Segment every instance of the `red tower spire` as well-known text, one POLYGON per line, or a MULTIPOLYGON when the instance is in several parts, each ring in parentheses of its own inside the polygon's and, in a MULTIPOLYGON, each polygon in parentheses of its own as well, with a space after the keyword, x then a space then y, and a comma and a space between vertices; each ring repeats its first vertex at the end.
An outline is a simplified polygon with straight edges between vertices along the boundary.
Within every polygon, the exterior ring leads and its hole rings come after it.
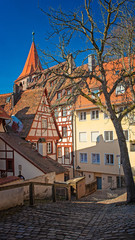
POLYGON ((39 71, 42 71, 43 69, 40 62, 36 48, 34 41, 34 33, 32 33, 33 35, 33 40, 28 56, 22 72, 19 77, 14 81, 17 82, 22 79, 39 71))

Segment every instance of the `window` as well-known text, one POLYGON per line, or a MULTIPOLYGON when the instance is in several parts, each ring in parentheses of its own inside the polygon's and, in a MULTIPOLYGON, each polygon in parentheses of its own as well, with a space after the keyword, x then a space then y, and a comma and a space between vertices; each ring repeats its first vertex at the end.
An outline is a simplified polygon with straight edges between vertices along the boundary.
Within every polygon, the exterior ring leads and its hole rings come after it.
POLYGON ((58 110, 56 108, 54 111, 55 118, 58 118, 58 110))
POLYGON ((60 99, 61 97, 61 92, 58 92, 57 95, 57 99, 60 99))
POLYGON ((80 153, 80 162, 83 163, 87 163, 87 153, 80 153))
POLYGON ((62 148, 60 147, 58 147, 58 157, 62 157, 62 148))
POLYGON ((66 108, 63 108, 62 111, 62 115, 63 117, 67 116, 67 112, 66 108))
POLYGON ((116 88, 116 95, 119 95, 124 93, 125 91, 125 87, 121 84, 122 85, 118 85, 116 88))
POLYGON ((13 161, 12 160, 8 160, 7 163, 7 171, 13 171, 13 161))
POLYGON ((134 124, 135 122, 135 112, 132 112, 128 114, 129 123, 132 124, 134 124))
POLYGON ((134 140, 130 142, 130 150, 131 152, 135 152, 135 141, 134 140))
POLYGON ((95 164, 100 164, 100 154, 98 153, 92 153, 91 155, 92 163, 95 164))
POLYGON ((91 117, 92 121, 94 119, 99 119, 99 111, 98 110, 95 110, 91 111, 91 117))
POLYGON ((86 142, 87 140, 87 133, 85 132, 80 132, 79 135, 79 141, 82 142, 86 142))
POLYGON ((114 155, 112 154, 105 154, 105 164, 108 165, 113 165, 114 163, 114 155))
POLYGON ((123 130, 124 135, 127 142, 129 139, 129 137, 128 130, 123 130))
POLYGON ((99 132, 97 131, 93 132, 91 132, 91 141, 94 142, 99 142, 99 132))
POLYGON ((48 154, 52 153, 52 142, 47 142, 47 152, 48 154))
POLYGON ((67 95, 70 95, 71 93, 69 88, 67 91, 67 95))
POLYGON ((120 71, 118 70, 116 70, 115 74, 118 75, 120 71))
POLYGON ((104 119, 108 119, 109 117, 105 112, 104 115, 104 119))
POLYGON ((112 183, 112 177, 110 176, 108 176, 108 183, 112 183))
POLYGON ((79 118, 80 122, 82 120, 86 120, 86 112, 80 112, 79 118))
POLYGON ((95 98, 97 95, 99 98, 100 95, 98 87, 97 89, 93 89, 91 90, 92 96, 92 98, 95 98))
POLYGON ((65 158, 69 159, 69 149, 70 148, 66 147, 65 146, 64 151, 65 158))
MULTIPOLYGON (((128 108, 126 106, 122 106, 118 108, 118 115, 119 117, 121 113, 126 109, 128 108)), ((128 114, 125 115, 128 116, 128 114)))
POLYGON ((67 127, 62 127, 62 135, 63 137, 67 137, 67 127))
POLYGON ((112 141, 113 139, 113 131, 104 131, 104 137, 105 141, 112 141))
POLYGON ((47 125, 47 119, 42 119, 42 129, 47 129, 47 128, 48 123, 47 125))

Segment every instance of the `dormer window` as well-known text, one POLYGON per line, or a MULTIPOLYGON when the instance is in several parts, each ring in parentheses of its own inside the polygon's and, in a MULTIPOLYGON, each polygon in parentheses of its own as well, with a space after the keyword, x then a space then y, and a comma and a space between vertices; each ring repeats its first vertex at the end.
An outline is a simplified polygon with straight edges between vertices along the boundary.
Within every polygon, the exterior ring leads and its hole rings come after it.
POLYGON ((100 89, 96 88, 91 90, 92 96, 92 98, 95 98, 95 96, 99 97, 100 95, 99 90, 100 89))
POLYGON ((69 88, 67 91, 67 95, 70 95, 71 93, 69 88))
POLYGON ((67 116, 67 110, 68 109, 64 108, 62 110, 62 115, 63 117, 67 116))
POLYGON ((120 71, 118 70, 116 70, 115 74, 118 75, 120 71))
POLYGON ((125 87, 121 84, 122 85, 118 85, 116 88, 116 95, 119 95, 125 93, 125 87))
POLYGON ((57 99, 60 99, 61 97, 61 92, 58 92, 57 95, 57 99))

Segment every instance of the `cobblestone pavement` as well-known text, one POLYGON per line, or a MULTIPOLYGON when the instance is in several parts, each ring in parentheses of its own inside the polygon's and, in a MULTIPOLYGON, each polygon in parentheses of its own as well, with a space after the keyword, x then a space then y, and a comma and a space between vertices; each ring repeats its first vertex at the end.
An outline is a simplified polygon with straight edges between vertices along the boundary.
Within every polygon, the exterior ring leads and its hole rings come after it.
MULTIPOLYGON (((28 240, 32 239, 37 240, 54 239, 63 240, 101 240, 105 239, 110 240, 119 240, 123 239, 128 240, 135 240, 135 204, 130 204, 128 205, 124 202, 120 202, 116 201, 116 198, 109 200, 104 197, 102 196, 101 191, 90 196, 84 198, 79 201, 71 201, 51 203, 39 204, 32 207, 26 206, 18 207, 5 211, 0 212, 0 240, 15 240, 24 239, 28 240), (95 197, 97 201, 93 201, 95 197)), ((119 200, 124 199, 119 196, 119 200)), ((112 197, 114 197, 115 193, 114 192, 112 197)))

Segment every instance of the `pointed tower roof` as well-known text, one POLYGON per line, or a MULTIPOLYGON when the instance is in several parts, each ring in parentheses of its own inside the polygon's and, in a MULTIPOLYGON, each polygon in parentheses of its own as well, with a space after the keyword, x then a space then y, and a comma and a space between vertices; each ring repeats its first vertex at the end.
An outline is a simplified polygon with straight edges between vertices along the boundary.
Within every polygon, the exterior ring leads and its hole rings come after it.
POLYGON ((35 72, 42 71, 43 69, 40 62, 36 48, 34 41, 34 38, 28 55, 28 56, 22 72, 20 75, 15 81, 16 82, 24 78, 25 77, 26 77, 35 73, 35 72))

